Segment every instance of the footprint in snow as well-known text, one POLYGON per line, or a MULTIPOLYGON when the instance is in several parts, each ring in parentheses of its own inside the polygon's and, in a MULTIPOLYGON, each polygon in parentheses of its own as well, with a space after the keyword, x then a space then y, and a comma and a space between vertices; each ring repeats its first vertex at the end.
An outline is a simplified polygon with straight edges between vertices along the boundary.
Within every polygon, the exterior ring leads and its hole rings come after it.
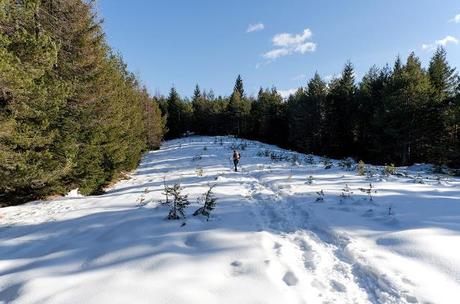
POLYGON ((241 267, 242 265, 242 263, 241 262, 236 260, 237 261, 233 261, 231 264, 231 266, 236 267, 241 267))
POLYGON ((297 285, 298 281, 298 279, 293 272, 289 271, 288 272, 287 271, 283 277, 283 281, 289 286, 293 286, 297 285))
POLYGON ((331 280, 331 282, 330 284, 333 290, 339 292, 346 292, 347 289, 345 285, 335 280, 331 280))

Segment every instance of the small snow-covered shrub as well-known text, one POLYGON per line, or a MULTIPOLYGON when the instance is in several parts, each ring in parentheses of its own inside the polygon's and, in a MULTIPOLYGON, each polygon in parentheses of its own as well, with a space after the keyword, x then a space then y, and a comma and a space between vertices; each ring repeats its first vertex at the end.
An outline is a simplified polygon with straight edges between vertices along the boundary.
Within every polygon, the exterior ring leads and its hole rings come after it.
POLYGON ((230 150, 238 150, 242 151, 246 150, 246 149, 248 145, 246 142, 242 142, 238 144, 234 143, 229 146, 230 150))
POLYGON ((343 169, 347 171, 350 171, 354 169, 355 164, 355 160, 354 160, 351 158, 344 158, 339 162, 339 166, 343 169))
POLYGON ((366 179, 368 179, 368 180, 373 178, 375 174, 375 172, 370 166, 366 166, 366 179))
POLYGON ((374 187, 371 182, 369 185, 369 187, 365 188, 359 188, 360 191, 367 194, 368 196, 369 201, 373 201, 373 194, 377 193, 377 192, 374 188, 374 187))
POLYGON ((199 202, 203 203, 203 206, 196 210, 193 214, 193 216, 196 216, 201 215, 206 216, 209 221, 209 218, 211 213, 215 208, 217 200, 212 191, 213 189, 216 185, 215 184, 209 186, 209 190, 198 200, 199 202))
POLYGON ((344 188, 343 187, 342 192, 340 196, 341 201, 343 201, 343 200, 351 198, 351 197, 353 193, 351 190, 351 189, 348 185, 347 183, 344 188))
POLYGON ((386 176, 395 175, 396 171, 396 168, 394 164, 389 164, 391 165, 385 165, 383 169, 383 172, 382 172, 384 176, 386 176))
POLYGON ((319 196, 316 198, 316 202, 323 202, 324 200, 325 195, 323 190, 321 190, 315 193, 319 196))
POLYGON ((331 169, 333 164, 332 165, 332 161, 328 158, 324 158, 323 161, 324 169, 329 170, 327 169, 331 169))
POLYGON ((260 157, 269 157, 271 153, 269 150, 265 149, 266 150, 260 150, 257 152, 257 156, 260 157))
POLYGON ((306 184, 310 185, 313 184, 314 179, 313 176, 310 175, 307 179, 306 184))
POLYGON ((190 203, 188 200, 188 195, 184 195, 181 193, 183 189, 179 184, 174 184, 174 186, 165 186, 165 190, 164 194, 166 197, 166 202, 163 203, 167 205, 171 208, 167 217, 168 220, 171 220, 186 219, 185 210, 190 203), (171 201, 168 197, 172 197, 171 201))
POLYGON ((192 159, 192 161, 198 161, 202 159, 202 155, 195 155, 192 159))
POLYGON ((315 164, 314 157, 310 154, 306 156, 305 159, 306 164, 312 165, 315 164))
POLYGON ((290 161, 292 165, 292 166, 296 166, 299 165, 299 156, 297 154, 293 154, 291 157, 290 161))
POLYGON ((359 176, 365 176, 366 174, 366 164, 361 160, 360 160, 357 166, 357 172, 359 176))
POLYGON ((196 172, 197 176, 202 177, 204 175, 204 171, 202 167, 198 167, 196 170, 196 172))
POLYGON ((208 149, 206 145, 203 149, 205 151, 209 150, 208 149))
POLYGON ((425 183, 423 178, 421 174, 420 173, 416 173, 418 174, 413 178, 413 182, 419 184, 423 184, 425 183))

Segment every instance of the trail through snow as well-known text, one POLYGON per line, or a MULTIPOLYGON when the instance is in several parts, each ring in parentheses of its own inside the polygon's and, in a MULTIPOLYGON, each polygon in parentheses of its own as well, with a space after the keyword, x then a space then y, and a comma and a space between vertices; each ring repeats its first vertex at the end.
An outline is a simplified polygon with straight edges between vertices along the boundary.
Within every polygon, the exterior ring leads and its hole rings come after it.
POLYGON ((256 142, 223 137, 191 137, 166 142, 160 150, 147 153, 139 167, 128 180, 120 182, 101 196, 82 197, 75 191, 63 198, 0 209, 0 303, 282 303, 457 303, 460 278, 460 180, 437 176, 416 168, 398 168, 398 176, 383 176, 378 167, 370 167, 375 173, 359 177, 355 171, 342 169, 337 161, 326 171, 319 157, 310 157, 256 142), (164 183, 169 185, 180 183, 192 203, 184 227, 181 221, 166 221, 168 208, 162 204, 164 183), (199 206, 197 200, 212 184, 216 184, 217 208, 209 219, 190 216, 199 206), (239 149, 242 155, 241 172, 233 172, 230 158, 233 147, 239 149), (376 192, 372 201, 365 192, 370 183, 376 192), (321 189, 325 197, 318 200, 321 189))

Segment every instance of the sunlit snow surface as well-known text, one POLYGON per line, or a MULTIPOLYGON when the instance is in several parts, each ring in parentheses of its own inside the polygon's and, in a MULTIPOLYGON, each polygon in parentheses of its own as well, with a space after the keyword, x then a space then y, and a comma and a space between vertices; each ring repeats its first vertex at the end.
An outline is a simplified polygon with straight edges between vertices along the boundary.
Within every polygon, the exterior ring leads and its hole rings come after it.
POLYGON ((128 180, 120 182, 101 196, 80 197, 76 191, 67 197, 47 202, 36 202, 21 206, 0 209, 0 303, 211 303, 437 303, 459 303, 460 287, 460 179, 438 177, 417 170, 398 169, 400 176, 382 177, 378 167, 372 177, 358 176, 356 171, 344 171, 335 160, 332 169, 325 170, 320 158, 313 157, 314 164, 308 164, 306 156, 256 142, 235 140, 225 137, 193 137, 165 142, 161 150, 147 153, 139 167, 128 180), (166 221, 168 208, 159 204, 163 199, 164 182, 169 185, 180 183, 192 203, 185 226, 181 227, 182 221, 166 221), (191 215, 198 206, 197 200, 214 182, 218 206, 209 220, 191 215), (231 145, 248 144, 241 152, 241 172, 231 172, 231 145), (274 161, 264 155, 264 151, 275 152, 293 160, 274 161), (372 201, 359 188, 368 188, 371 182, 376 192, 372 201), (353 193, 348 197, 339 197, 346 183, 353 193), (324 193, 324 202, 316 200, 321 189, 324 193), (313 177, 312 184, 307 183, 309 175, 313 177))

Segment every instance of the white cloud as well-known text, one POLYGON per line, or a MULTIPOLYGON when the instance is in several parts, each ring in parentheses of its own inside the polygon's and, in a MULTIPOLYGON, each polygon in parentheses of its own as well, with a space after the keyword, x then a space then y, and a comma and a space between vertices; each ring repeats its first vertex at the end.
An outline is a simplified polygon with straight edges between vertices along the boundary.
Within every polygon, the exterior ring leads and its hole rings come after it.
POLYGON ((315 43, 311 42, 306 42, 306 43, 299 45, 295 48, 295 51, 300 53, 303 54, 307 53, 308 52, 313 52, 315 51, 317 46, 315 43))
POLYGON ((459 44, 459 40, 456 38, 452 36, 446 36, 444 39, 438 40, 435 43, 438 45, 445 46, 451 43, 455 44, 459 44))
POLYGON ((435 47, 441 46, 446 47, 447 45, 452 44, 458 45, 459 44, 459 40, 455 37, 449 35, 444 38, 439 40, 437 40, 433 43, 429 44, 423 44, 422 47, 423 50, 433 50, 437 48, 435 47))
POLYGON ((246 33, 248 33, 260 31, 264 29, 265 27, 263 23, 258 23, 256 24, 250 24, 247 29, 246 33))
POLYGON ((305 29, 301 34, 297 34, 283 33, 275 35, 272 39, 272 43, 275 48, 272 50, 261 55, 266 59, 270 60, 274 60, 278 58, 296 53, 303 54, 316 51, 317 44, 308 40, 312 37, 312 31, 309 29, 305 29))
POLYGON ((456 23, 460 23, 460 14, 457 14, 454 18, 449 21, 456 23))
POLYGON ((293 89, 283 90, 277 90, 277 91, 282 97, 286 99, 287 98, 289 98, 289 96, 295 94, 297 92, 298 88, 291 88, 293 89))
POLYGON ((305 29, 302 34, 298 35, 300 34, 294 35, 295 34, 286 33, 278 34, 273 37, 272 41, 275 46, 286 47, 292 46, 296 46, 303 43, 312 37, 312 33, 310 29, 305 29))
POLYGON ((290 54, 291 50, 284 48, 280 49, 275 49, 268 52, 264 54, 263 55, 264 58, 269 59, 275 59, 280 57, 285 56, 290 54))

